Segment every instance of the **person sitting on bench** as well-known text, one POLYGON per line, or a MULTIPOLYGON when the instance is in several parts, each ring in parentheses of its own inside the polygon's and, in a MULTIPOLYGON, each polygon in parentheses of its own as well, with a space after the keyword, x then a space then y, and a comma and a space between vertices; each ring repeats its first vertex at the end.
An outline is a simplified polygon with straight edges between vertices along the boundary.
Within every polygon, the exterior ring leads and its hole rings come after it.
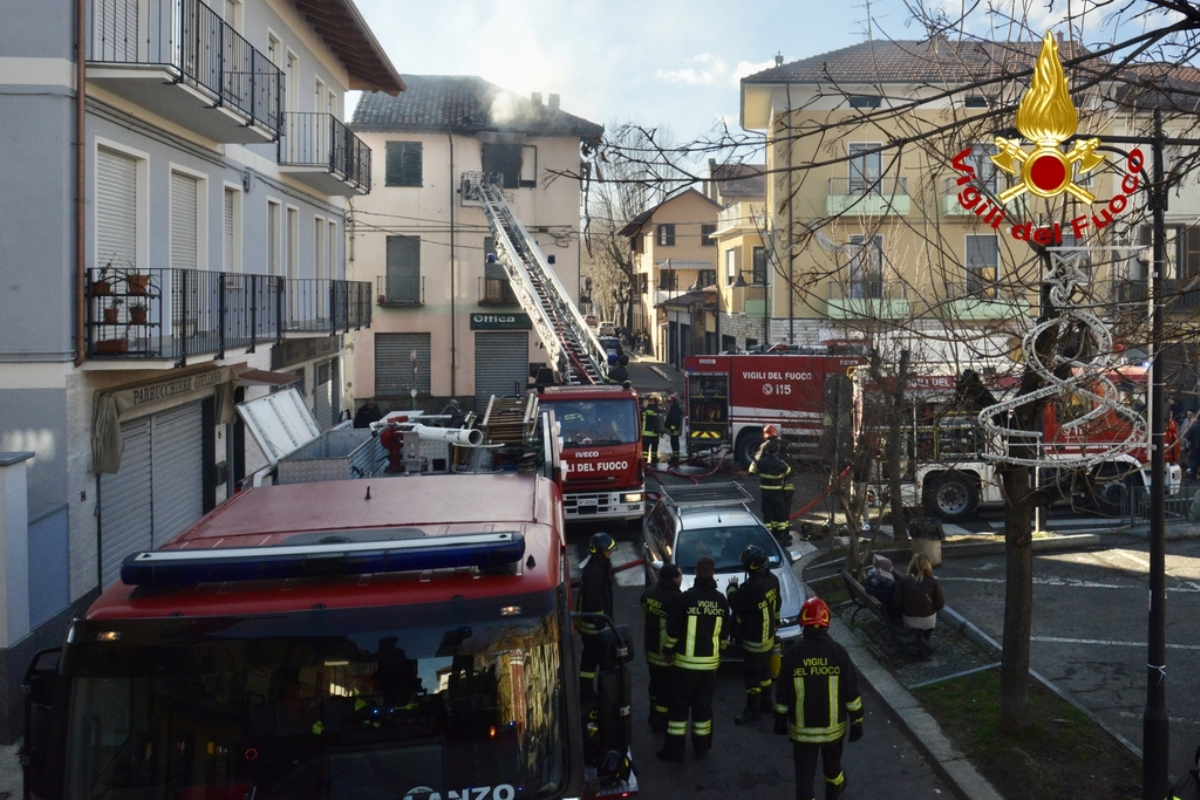
POLYGON ((911 558, 908 568, 907 574, 897 579, 892 598, 893 602, 900 610, 905 627, 920 630, 928 641, 936 624, 938 611, 945 607, 943 590, 932 574, 932 565, 928 557, 920 552, 911 558))
POLYGON ((863 585, 866 592, 879 601, 884 610, 893 621, 900 622, 901 618, 901 612, 892 599, 896 581, 892 561, 886 557, 876 553, 873 557, 873 566, 869 569, 863 585))

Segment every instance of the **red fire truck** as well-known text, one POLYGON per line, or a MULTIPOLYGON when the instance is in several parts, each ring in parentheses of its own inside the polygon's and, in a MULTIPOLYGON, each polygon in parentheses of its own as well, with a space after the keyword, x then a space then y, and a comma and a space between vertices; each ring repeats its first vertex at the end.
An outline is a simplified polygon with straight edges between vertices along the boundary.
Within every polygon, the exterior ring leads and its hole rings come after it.
POLYGON ((762 441, 763 426, 775 425, 793 457, 817 458, 820 442, 841 415, 829 412, 842 404, 849 420, 851 389, 847 372, 865 361, 861 356, 839 352, 837 347, 809 347, 802 350, 756 355, 694 355, 685 358, 689 453, 725 444, 731 447, 738 462, 747 467, 762 441))
POLYGON ((564 476, 564 505, 567 520, 641 520, 644 514, 645 482, 642 453, 640 412, 636 392, 616 386, 599 385, 595 386, 551 386, 540 389, 539 403, 542 408, 553 411, 560 430, 564 476))
POLYGON ((25 796, 42 800, 161 797, 214 800, 309 800, 394 798, 458 800, 582 797, 636 792, 635 779, 596 779, 595 752, 626 753, 629 734, 628 632, 611 629, 609 666, 602 671, 597 719, 581 718, 560 490, 547 478, 534 475, 476 474, 300 483, 247 489, 158 550, 125 558, 119 582, 107 588, 82 619, 75 619, 63 647, 37 654, 26 676, 25 796))

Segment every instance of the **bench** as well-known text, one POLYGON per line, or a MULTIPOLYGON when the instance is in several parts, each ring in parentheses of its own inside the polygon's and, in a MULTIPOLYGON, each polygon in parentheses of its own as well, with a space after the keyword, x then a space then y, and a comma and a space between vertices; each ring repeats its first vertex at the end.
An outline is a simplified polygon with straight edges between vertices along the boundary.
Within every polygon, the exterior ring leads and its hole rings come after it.
POLYGON ((863 585, 858 582, 850 573, 843 569, 841 575, 852 600, 857 606, 851 617, 851 621, 864 609, 871 611, 882 621, 897 655, 905 653, 922 658, 927 657, 934 650, 921 631, 905 627, 902 623, 892 619, 877 598, 868 593, 863 585))

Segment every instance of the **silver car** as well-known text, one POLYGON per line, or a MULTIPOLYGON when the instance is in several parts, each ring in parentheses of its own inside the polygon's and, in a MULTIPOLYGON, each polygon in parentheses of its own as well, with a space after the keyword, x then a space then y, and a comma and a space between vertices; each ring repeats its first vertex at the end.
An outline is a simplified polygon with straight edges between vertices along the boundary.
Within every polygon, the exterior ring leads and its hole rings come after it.
POLYGON ((742 583, 747 576, 739 558, 747 546, 756 545, 766 553, 771 570, 778 580, 781 588, 781 619, 778 636, 785 640, 800 636, 799 613, 807 594, 791 569, 793 558, 775 539, 750 509, 751 497, 737 482, 663 487, 662 496, 646 517, 643 531, 645 575, 647 586, 657 583, 659 569, 666 563, 675 563, 683 572, 682 588, 686 591, 694 582, 696 561, 706 554, 714 559, 718 589, 725 591, 730 579, 736 577, 742 583))

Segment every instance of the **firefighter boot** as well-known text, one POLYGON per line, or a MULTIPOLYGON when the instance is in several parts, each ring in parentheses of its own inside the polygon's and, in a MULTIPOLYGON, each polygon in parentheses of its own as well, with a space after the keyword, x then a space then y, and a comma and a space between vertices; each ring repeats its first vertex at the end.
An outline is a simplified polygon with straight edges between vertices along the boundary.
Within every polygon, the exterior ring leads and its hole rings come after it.
POLYGON ((825 800, 837 800, 842 795, 846 788, 847 780, 845 773, 841 772, 832 782, 828 777, 825 777, 825 800))
POLYGON ((734 718, 735 724, 740 726, 751 724, 758 721, 761 717, 759 692, 752 693, 748 692, 746 698, 746 704, 741 714, 734 718))
POLYGON ((773 714, 774 710, 774 705, 771 687, 768 686, 763 689, 760 694, 760 709, 763 714, 773 714))

